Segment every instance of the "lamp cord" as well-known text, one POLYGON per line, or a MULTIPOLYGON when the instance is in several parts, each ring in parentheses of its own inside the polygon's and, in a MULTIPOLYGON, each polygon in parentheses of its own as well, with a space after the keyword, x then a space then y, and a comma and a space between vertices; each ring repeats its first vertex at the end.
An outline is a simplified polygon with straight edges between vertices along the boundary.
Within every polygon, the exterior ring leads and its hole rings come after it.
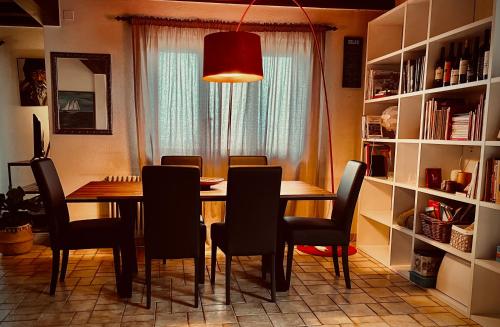
MULTIPOLYGON (((334 176, 333 161, 332 142, 332 138, 329 107, 326 85, 326 81, 324 71, 324 65, 318 39, 314 29, 313 24, 309 16, 305 10, 300 4, 297 0, 292 0, 297 7, 299 7, 302 12, 306 17, 313 36, 315 46, 316 50, 319 60, 321 71, 322 82, 324 94, 327 119, 328 132, 329 148, 330 170, 331 178, 331 183, 332 193, 334 193, 334 176)), ((250 8, 257 0, 252 0, 245 10, 238 24, 236 31, 237 32, 239 31, 243 21, 248 12, 250 8)))

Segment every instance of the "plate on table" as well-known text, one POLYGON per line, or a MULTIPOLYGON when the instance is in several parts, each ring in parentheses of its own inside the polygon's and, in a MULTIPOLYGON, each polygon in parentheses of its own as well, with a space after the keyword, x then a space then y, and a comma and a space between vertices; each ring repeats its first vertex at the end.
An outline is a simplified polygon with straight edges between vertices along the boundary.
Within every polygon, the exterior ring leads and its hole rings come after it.
POLYGON ((206 190, 210 189, 210 187, 224 181, 224 178, 216 177, 200 177, 200 185, 202 190, 206 190))

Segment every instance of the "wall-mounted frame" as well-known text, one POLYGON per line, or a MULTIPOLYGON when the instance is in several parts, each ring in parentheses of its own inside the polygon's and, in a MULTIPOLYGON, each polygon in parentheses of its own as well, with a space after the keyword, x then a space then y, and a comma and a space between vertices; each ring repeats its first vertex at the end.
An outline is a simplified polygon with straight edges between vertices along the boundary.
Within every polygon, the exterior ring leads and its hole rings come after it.
POLYGON ((54 128, 54 134, 91 134, 112 135, 111 83, 111 55, 105 54, 51 52, 52 101, 54 128))

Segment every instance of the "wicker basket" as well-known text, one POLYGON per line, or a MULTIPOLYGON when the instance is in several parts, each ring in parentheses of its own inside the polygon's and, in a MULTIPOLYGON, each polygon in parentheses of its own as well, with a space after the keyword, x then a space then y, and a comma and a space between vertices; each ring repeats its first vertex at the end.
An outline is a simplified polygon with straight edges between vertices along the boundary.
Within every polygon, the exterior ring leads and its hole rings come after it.
POLYGON ((422 228, 423 234, 428 237, 436 241, 443 243, 449 243, 450 241, 452 225, 452 222, 445 222, 435 218, 427 215, 423 213, 420 213, 420 217, 422 228))
POLYGON ((472 246, 473 235, 473 231, 465 230, 466 225, 453 225, 451 232, 451 237, 450 244, 455 248, 461 251, 466 252, 471 252, 472 246))

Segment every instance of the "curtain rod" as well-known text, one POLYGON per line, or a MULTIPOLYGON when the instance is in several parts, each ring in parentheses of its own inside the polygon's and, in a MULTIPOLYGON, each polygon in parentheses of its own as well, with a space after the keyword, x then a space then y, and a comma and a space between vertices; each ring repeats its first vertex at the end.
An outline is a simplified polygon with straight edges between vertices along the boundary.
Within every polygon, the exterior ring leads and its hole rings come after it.
MULTIPOLYGON (((206 28, 224 30, 235 30, 238 24, 237 22, 232 22, 212 20, 190 19, 181 19, 165 17, 143 16, 138 16, 132 15, 130 16, 116 16, 114 20, 128 22, 129 24, 136 25, 151 25, 177 27, 190 28, 206 28)), ((310 28, 308 24, 270 23, 243 23, 240 29, 241 30, 260 32, 272 31, 279 32, 310 32, 310 28)), ((316 32, 336 31, 338 27, 324 24, 313 24, 314 28, 316 32)))

